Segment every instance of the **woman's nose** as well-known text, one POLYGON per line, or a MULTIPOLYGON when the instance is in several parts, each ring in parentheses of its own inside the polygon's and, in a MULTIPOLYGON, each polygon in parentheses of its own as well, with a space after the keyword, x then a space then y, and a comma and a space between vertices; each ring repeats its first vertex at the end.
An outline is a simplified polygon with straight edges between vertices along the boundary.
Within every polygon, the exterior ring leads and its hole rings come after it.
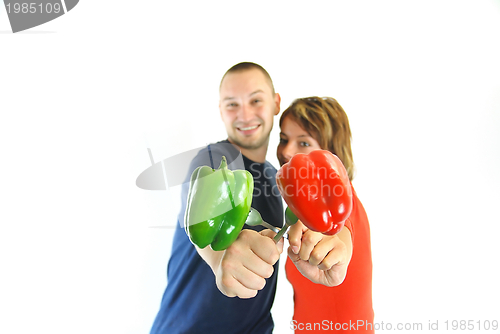
POLYGON ((282 151, 282 156, 288 161, 295 155, 296 151, 292 144, 291 143, 287 143, 284 147, 282 151))

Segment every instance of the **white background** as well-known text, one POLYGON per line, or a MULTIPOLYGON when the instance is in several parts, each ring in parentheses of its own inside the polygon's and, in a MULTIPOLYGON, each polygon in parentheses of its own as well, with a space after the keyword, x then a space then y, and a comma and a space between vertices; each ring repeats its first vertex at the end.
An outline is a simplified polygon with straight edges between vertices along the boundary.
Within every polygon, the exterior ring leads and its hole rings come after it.
MULTIPOLYGON (((150 146, 156 161, 225 137, 218 111, 218 85, 223 72, 240 60, 261 63, 271 74, 285 110, 294 98, 315 95, 335 97, 349 114, 353 136, 353 153, 358 172, 354 185, 369 215, 372 232, 374 306, 377 326, 401 323, 439 323, 441 333, 447 320, 473 320, 477 333, 478 321, 500 319, 499 257, 500 149, 500 2, 491 0, 377 1, 244 2, 194 1, 82 1, 64 17, 22 33, 12 35, 4 8, 0 9, 0 209, 0 333, 147 333, 157 312, 166 281, 166 269, 173 228, 154 228, 174 224, 178 204, 176 190, 158 192, 141 190, 135 186, 136 177, 151 164, 146 150, 150 146)), ((277 333, 289 333, 292 293, 282 271, 274 310, 277 333)), ((267 158, 277 167, 275 152, 279 130, 275 126, 267 158)))

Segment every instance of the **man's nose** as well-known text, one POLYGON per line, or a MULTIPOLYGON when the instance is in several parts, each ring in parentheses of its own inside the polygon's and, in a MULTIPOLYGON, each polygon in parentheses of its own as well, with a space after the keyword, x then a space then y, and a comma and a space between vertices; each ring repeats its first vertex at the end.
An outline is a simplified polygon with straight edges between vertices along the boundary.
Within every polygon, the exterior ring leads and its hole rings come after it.
POLYGON ((246 105, 242 105, 239 112, 239 120, 243 122, 247 122, 252 120, 253 116, 253 113, 250 107, 246 105))

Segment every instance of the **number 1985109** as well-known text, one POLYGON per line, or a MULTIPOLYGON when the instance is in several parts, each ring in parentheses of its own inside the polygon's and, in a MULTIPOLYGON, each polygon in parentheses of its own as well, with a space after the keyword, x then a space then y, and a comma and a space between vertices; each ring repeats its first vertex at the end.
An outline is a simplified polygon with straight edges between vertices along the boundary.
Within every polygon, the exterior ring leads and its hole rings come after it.
POLYGON ((59 13, 62 9, 61 5, 58 3, 51 4, 53 3, 38 4, 36 3, 13 3, 15 4, 8 3, 6 6, 8 14, 13 13, 31 14, 40 13, 59 13))
POLYGON ((487 320, 482 321, 466 320, 457 320, 449 321, 445 321, 446 330, 459 330, 463 331, 466 330, 470 331, 491 330, 496 330, 499 328, 499 324, 497 320, 491 320, 493 321, 487 320))

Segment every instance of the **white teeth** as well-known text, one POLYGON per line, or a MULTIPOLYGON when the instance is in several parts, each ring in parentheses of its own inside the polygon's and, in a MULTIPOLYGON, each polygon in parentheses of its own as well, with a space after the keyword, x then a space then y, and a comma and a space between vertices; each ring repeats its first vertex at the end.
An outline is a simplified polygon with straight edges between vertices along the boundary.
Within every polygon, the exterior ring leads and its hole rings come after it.
POLYGON ((256 126, 244 127, 246 128, 240 128, 240 130, 245 131, 252 130, 258 127, 258 125, 254 125, 256 126))

